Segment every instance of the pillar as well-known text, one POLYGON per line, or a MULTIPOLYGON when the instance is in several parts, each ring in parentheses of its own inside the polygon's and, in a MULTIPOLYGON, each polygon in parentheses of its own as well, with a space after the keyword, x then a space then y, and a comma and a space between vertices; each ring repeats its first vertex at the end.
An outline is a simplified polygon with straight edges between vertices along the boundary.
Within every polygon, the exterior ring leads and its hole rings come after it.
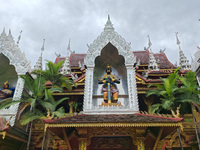
POLYGON ((87 128, 76 128, 77 131, 79 135, 79 150, 86 150, 87 148, 87 128))
MULTIPOLYGON (((24 81, 20 76, 19 74, 18 77, 18 78, 14 94, 13 99, 13 101, 18 100, 22 99, 21 98, 24 86, 24 81)), ((9 112, 15 113, 17 114, 19 103, 15 104, 11 106, 10 106, 9 110, 11 111, 9 112)), ((15 115, 11 118, 10 123, 10 125, 13 126, 15 122, 15 119, 16 115, 15 115)))
POLYGON ((84 101, 83 110, 84 112, 88 110, 91 110, 92 108, 92 104, 93 88, 93 75, 94 67, 92 66, 88 66, 87 70, 86 71, 85 87, 84 96, 84 101))
POLYGON ((129 108, 136 112, 140 111, 139 110, 138 100, 137 91, 136 83, 135 72, 135 68, 133 68, 133 65, 126 65, 127 73, 127 82, 128 86, 129 102, 129 108))
POLYGON ((137 141, 137 150, 145 150, 145 145, 144 141, 145 139, 144 134, 146 130, 146 128, 142 128, 140 129, 136 129, 137 141))
POLYGON ((145 146, 144 141, 145 138, 143 137, 137 137, 137 150, 145 150, 145 146))
POLYGON ((86 150, 87 148, 87 138, 79 138, 79 150, 86 150))

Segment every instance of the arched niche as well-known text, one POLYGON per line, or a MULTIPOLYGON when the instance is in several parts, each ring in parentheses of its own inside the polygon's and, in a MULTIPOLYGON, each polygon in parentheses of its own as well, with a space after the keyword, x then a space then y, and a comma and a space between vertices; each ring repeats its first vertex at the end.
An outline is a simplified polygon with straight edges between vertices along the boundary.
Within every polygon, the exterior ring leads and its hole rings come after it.
POLYGON ((18 78, 17 74, 15 70, 15 67, 12 65, 10 65, 10 61, 9 60, 4 54, 0 53, 0 69, 1 67, 0 72, 0 88, 4 87, 3 86, 3 83, 8 80, 9 82, 10 87, 16 87, 17 82, 18 78))
POLYGON ((87 54, 84 60, 84 63, 86 66, 85 87, 84 94, 83 112, 86 114, 130 114, 138 112, 139 108, 138 107, 137 88, 136 85, 135 72, 134 63, 136 63, 136 59, 131 48, 130 43, 127 43, 124 38, 123 38, 116 32, 115 32, 111 22, 109 18, 106 24, 103 32, 94 40, 92 44, 88 45, 88 49, 87 54), (113 72, 121 78, 127 81, 122 81, 122 85, 121 88, 125 88, 119 94, 125 93, 122 97, 125 99, 125 95, 127 94, 127 101, 125 100, 124 106, 120 107, 101 107, 97 104, 103 100, 102 95, 99 95, 100 91, 101 91, 99 85, 97 85, 97 81, 103 74, 105 70, 107 63, 108 63, 112 66, 113 72), (117 57, 109 57, 114 54, 117 57))
MULTIPOLYGON (((15 92, 13 96, 13 101, 21 99, 22 92, 24 87, 24 81, 20 76, 31 70, 30 64, 28 60, 26 58, 24 52, 23 54, 17 44, 16 45, 12 37, 11 30, 7 36, 4 29, 2 33, 0 36, 0 54, 3 59, 2 61, 1 59, 2 67, 6 67, 4 65, 5 63, 8 68, 7 71, 11 71, 10 75, 14 71, 13 76, 8 77, 12 79, 10 86, 15 86, 15 92), (15 82, 16 76, 17 78, 17 82, 15 82)), ((7 109, 2 109, 0 112, 0 116, 4 116, 6 115, 9 119, 9 116, 13 116, 11 120, 10 121, 10 125, 13 126, 15 121, 16 114, 18 109, 18 104, 15 104, 13 105, 7 109)), ((2 74, 2 79, 3 77, 6 72, 2 74)), ((1 78, 1 82, 5 82, 2 80, 1 78)))
POLYGON ((95 106, 101 105, 101 104, 103 100, 102 84, 98 84, 98 79, 102 79, 100 78, 105 74, 105 70, 108 63, 112 68, 112 74, 115 74, 116 76, 116 77, 120 78, 120 84, 116 84, 119 91, 119 100, 124 106, 125 101, 127 102, 128 93, 127 84, 127 72, 125 64, 125 60, 123 56, 121 55, 119 55, 117 48, 110 43, 108 43, 102 50, 100 56, 96 57, 95 62, 93 82, 93 105, 97 105, 95 106))

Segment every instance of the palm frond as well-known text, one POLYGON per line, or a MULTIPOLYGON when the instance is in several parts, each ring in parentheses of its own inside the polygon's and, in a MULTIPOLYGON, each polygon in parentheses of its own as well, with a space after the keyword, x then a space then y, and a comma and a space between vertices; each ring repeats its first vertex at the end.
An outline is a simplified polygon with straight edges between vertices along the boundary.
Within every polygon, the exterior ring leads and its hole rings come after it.
POLYGON ((10 106, 21 102, 20 100, 12 101, 12 98, 8 98, 10 99, 4 99, 4 101, 1 101, 0 104, 0 110, 3 109, 10 107, 10 106))
POLYGON ((25 125, 30 122, 36 119, 45 119, 46 118, 43 114, 43 113, 38 110, 35 112, 28 112, 24 113, 20 121, 21 126, 22 125, 25 125))

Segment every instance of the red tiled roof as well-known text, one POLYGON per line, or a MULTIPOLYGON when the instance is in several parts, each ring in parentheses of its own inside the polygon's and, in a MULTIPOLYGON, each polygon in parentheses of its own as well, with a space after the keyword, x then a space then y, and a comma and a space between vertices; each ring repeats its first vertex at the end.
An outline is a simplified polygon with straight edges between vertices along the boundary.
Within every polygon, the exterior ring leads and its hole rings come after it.
POLYGON ((44 119, 44 123, 54 124, 69 123, 117 123, 115 122, 122 123, 145 123, 149 122, 154 123, 175 123, 183 120, 183 118, 178 118, 164 117, 152 115, 149 115, 137 113, 138 114, 130 114, 110 115, 84 115, 86 114, 69 117, 58 119, 52 120, 44 119))
POLYGON ((65 60, 65 57, 57 57, 54 63, 55 64, 56 64, 61 61, 65 60))
MULTIPOLYGON (((158 53, 154 54, 154 56, 157 61, 159 58, 160 64, 160 69, 165 69, 176 68, 167 58, 165 54, 166 53, 158 53)), ((141 66, 143 64, 148 64, 149 60, 149 51, 133 51, 133 52, 136 57, 137 62, 139 59, 140 61, 141 66)), ((70 64, 72 67, 76 67, 79 66, 79 60, 82 63, 83 62, 86 55, 87 54, 71 54, 70 57, 70 64)), ((57 57, 55 61, 55 64, 60 61, 64 60, 66 58, 62 57, 57 57)))
MULTIPOLYGON (((154 54, 155 59, 158 61, 159 58, 160 64, 160 69, 163 69, 176 68, 167 58, 165 54, 166 53, 158 53, 154 54)), ((133 51, 133 52, 135 56, 137 61, 140 60, 140 64, 142 65, 144 64, 148 64, 149 60, 149 51, 133 51)))
POLYGON ((79 60, 82 64, 84 60, 84 59, 86 55, 87 54, 71 54, 70 57, 70 64, 72 67, 79 66, 78 62, 79 64, 79 60))

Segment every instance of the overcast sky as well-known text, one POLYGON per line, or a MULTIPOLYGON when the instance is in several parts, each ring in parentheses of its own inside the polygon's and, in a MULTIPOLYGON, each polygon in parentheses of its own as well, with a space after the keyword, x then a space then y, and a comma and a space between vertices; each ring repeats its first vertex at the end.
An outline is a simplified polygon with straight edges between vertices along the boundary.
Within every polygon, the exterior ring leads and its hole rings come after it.
POLYGON ((10 28, 16 42, 21 30, 23 31, 19 46, 22 51, 25 52, 27 59, 30 60, 32 66, 34 66, 40 54, 42 43, 44 38, 46 38, 44 56, 44 60, 50 60, 54 61, 56 57, 55 52, 65 57, 67 53, 67 47, 69 39, 71 39, 71 49, 76 51, 76 53, 87 53, 87 48, 86 44, 91 44, 101 33, 107 20, 107 15, 109 14, 114 25, 115 31, 123 37, 127 42, 131 42, 132 50, 142 50, 148 46, 148 42, 147 35, 150 35, 152 46, 152 50, 155 54, 161 49, 167 48, 165 52, 167 56, 172 63, 178 62, 179 55, 176 43, 175 32, 178 32, 179 39, 181 43, 181 47, 185 55, 190 59, 190 54, 193 56, 196 51, 197 47, 200 43, 200 16, 200 0, 115 0, 0 0, 0 32, 5 27, 7 33, 10 28))

